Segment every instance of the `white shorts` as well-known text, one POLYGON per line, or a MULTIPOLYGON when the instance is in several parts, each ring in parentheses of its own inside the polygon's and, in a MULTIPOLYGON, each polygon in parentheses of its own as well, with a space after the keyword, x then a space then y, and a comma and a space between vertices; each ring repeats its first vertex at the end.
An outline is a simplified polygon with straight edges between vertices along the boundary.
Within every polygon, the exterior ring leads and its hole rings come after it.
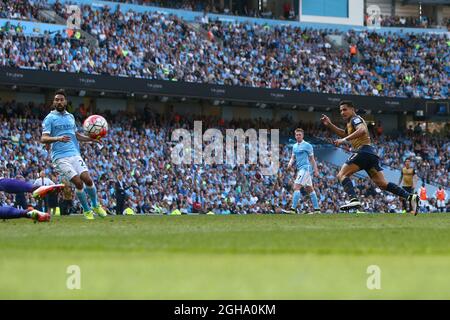
POLYGON ((303 186, 312 186, 312 178, 309 170, 307 169, 302 169, 298 170, 296 178, 294 182, 295 184, 303 186))
POLYGON ((70 181, 74 176, 79 175, 84 172, 88 171, 87 167, 81 156, 73 156, 71 157, 61 158, 56 160, 53 165, 57 172, 64 178, 70 181))
POLYGON ((419 204, 420 207, 424 207, 428 205, 428 200, 421 200, 420 199, 419 204))
POLYGON ((445 207, 446 205, 445 200, 437 200, 437 206, 438 208, 445 207))

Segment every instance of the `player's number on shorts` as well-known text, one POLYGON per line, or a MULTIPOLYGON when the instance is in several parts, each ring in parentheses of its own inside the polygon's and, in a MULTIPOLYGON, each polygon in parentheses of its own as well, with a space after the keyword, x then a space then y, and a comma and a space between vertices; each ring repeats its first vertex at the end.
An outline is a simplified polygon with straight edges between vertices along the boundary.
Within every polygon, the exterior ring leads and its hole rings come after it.
POLYGON ((80 166, 84 168, 86 168, 86 166, 83 160, 80 159, 79 162, 80 162, 80 166))

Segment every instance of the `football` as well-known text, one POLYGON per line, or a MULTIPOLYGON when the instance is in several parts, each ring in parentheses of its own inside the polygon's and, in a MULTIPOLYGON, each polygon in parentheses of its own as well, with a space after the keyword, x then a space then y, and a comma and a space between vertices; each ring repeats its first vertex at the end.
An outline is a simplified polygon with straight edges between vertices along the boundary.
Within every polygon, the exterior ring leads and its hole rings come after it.
POLYGON ((87 118, 83 123, 83 127, 85 134, 94 139, 100 139, 106 136, 108 131, 108 124, 105 118, 99 115, 92 115, 87 118))

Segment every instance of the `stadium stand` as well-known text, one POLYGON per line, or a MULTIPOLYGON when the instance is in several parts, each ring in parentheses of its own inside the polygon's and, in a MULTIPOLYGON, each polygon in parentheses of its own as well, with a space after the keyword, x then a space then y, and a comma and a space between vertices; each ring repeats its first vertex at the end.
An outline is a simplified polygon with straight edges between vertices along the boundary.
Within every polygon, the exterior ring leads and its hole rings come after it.
POLYGON ((21 20, 33 20, 34 17, 37 17, 37 10, 39 10, 39 7, 34 5, 30 5, 29 1, 25 0, 21 0, 17 1, 2 1, 0 4, 0 18, 14 19, 21 20))
POLYGON ((427 18, 426 17, 422 17, 422 19, 418 17, 405 17, 393 16, 389 16, 387 17, 382 17, 381 24, 381 26, 388 27, 405 27, 426 28, 435 24, 427 18))
MULTIPOLYGON (((292 173, 285 170, 290 156, 289 143, 282 148, 281 167, 278 175, 259 178, 257 165, 238 166, 233 168, 228 165, 200 166, 191 165, 173 166, 169 162, 171 148, 170 135, 175 128, 191 128, 194 119, 203 121, 205 127, 212 128, 286 128, 280 133, 285 136, 290 134, 290 128, 302 126, 310 137, 320 137, 325 140, 329 137, 318 124, 294 123, 286 117, 280 121, 246 120, 221 121, 213 117, 162 115, 146 109, 142 115, 121 113, 106 115, 111 123, 111 131, 104 142, 104 148, 84 147, 83 153, 98 184, 102 200, 110 211, 114 212, 114 182, 118 172, 122 173, 128 186, 128 204, 136 213, 170 213, 177 207, 184 213, 213 211, 218 214, 237 213, 278 213, 290 205, 292 173), (196 201, 200 205, 194 209, 196 201)), ((23 104, 7 100, 0 105, 0 134, 4 137, 10 137, 11 141, 3 144, 0 159, 0 166, 7 169, 5 176, 21 175, 30 180, 42 170, 52 173, 48 152, 39 142, 41 120, 49 111, 45 104, 23 104)), ((449 187, 449 164, 450 144, 447 137, 432 136, 424 138, 420 135, 408 133, 400 140, 382 136, 376 142, 384 163, 397 166, 401 160, 412 156, 419 163, 418 174, 425 181, 449 187), (417 145, 420 140, 420 151, 417 145), (422 157, 420 161, 415 158, 422 157)), ((341 185, 335 182, 338 168, 327 163, 319 163, 320 175, 316 183, 323 212, 337 212, 338 206, 345 198, 341 185)), ((367 212, 402 212, 399 200, 374 187, 370 182, 362 178, 354 181, 363 197, 367 212)), ((79 120, 86 116, 78 108, 70 107, 79 120)), ((11 203, 13 199, 1 194, 2 203, 11 203)), ((431 211, 434 202, 430 201, 431 211)))
MULTIPOLYGON (((298 15, 295 13, 293 3, 288 1, 282 1, 280 5, 282 8, 282 15, 277 15, 270 11, 257 8, 247 8, 247 6, 239 6, 234 10, 230 10, 226 5, 222 6, 218 2, 215 6, 212 1, 205 0, 199 1, 179 0, 175 1, 159 0, 113 0, 109 2, 144 5, 145 6, 189 10, 190 11, 197 11, 207 13, 222 14, 261 18, 268 18, 284 20, 298 20, 298 15)), ((405 16, 382 14, 379 18, 379 22, 382 27, 420 28, 427 28, 439 26, 447 26, 445 17, 442 21, 437 21, 425 16, 405 16)), ((365 24, 369 18, 366 14, 365 24)), ((389 1, 389 8, 392 2, 389 1)))
MULTIPOLYGON (((382 32, 365 28, 356 30, 338 28, 331 25, 320 28, 311 28, 293 24, 270 24, 216 20, 212 18, 202 22, 200 27, 180 16, 141 8, 135 11, 101 6, 100 3, 81 6, 82 29, 99 43, 93 47, 85 38, 66 33, 37 31, 33 34, 9 21, 0 20, 0 67, 7 67, 98 75, 106 75, 171 81, 287 90, 305 92, 403 98, 448 99, 450 68, 449 38, 447 33, 413 32, 382 32), (336 46, 333 37, 340 39, 346 45, 336 46)), ((279 176, 258 178, 256 167, 247 166, 233 170, 225 166, 200 168, 167 166, 166 159, 170 151, 168 136, 174 128, 192 125, 193 115, 175 122, 175 115, 162 115, 148 112, 143 116, 119 113, 106 115, 113 127, 103 149, 87 147, 84 151, 97 180, 104 204, 111 210, 115 207, 111 177, 121 170, 129 186, 129 204, 137 212, 155 212, 170 213, 176 206, 184 212, 194 212, 194 202, 199 202, 201 212, 231 213, 276 212, 290 204, 292 173, 281 171, 279 176)), ((50 168, 47 152, 39 142, 40 122, 48 111, 48 106, 31 102, 26 105, 12 101, 2 101, 0 105, 1 136, 10 137, 10 141, 2 144, 1 166, 7 168, 6 176, 22 175, 30 178, 42 169, 50 168)), ((420 132, 409 131, 397 136, 378 136, 374 142, 385 166, 398 167, 405 158, 411 157, 422 164, 416 169, 423 182, 450 187, 449 166, 450 143, 447 136, 425 135, 420 132)), ((2 1, 0 18, 22 21, 43 21, 39 10, 52 10, 64 20, 69 17, 60 1, 2 1)), ((344 198, 341 186, 334 181, 338 169, 329 163, 321 163, 321 175, 317 183, 324 212, 335 212, 344 198)), ((255 122, 234 120, 222 123, 220 127, 237 128, 304 127, 309 135, 327 142, 331 135, 316 124, 265 121, 255 122)), ((357 182, 369 212, 398 211, 401 203, 362 180, 357 182)), ((224 13, 201 2, 183 1, 118 1, 171 8, 224 13)), ((393 16, 382 19, 382 26, 429 27, 433 23, 393 16)), ((205 124, 216 128, 219 119, 205 118, 205 124)), ((283 150, 282 161, 286 163, 290 153, 287 144, 283 150)), ((10 203, 12 199, 0 194, 1 202, 10 203)), ((73 108, 79 120, 86 116, 73 108)), ((247 12, 254 17, 260 14, 247 12)), ((284 136, 292 133, 284 130, 284 136)))
MULTIPOLYGON (((448 39, 445 34, 403 35, 381 35, 370 31, 341 33, 337 31, 306 29, 288 26, 271 27, 259 25, 212 22, 205 27, 220 41, 210 41, 179 17, 157 13, 140 13, 129 11, 125 13, 118 9, 111 13, 110 9, 82 6, 83 21, 82 28, 98 39, 99 47, 92 51, 83 40, 56 38, 45 40, 2 33, 2 66, 34 68, 38 69, 115 75, 153 79, 272 88, 310 92, 396 97, 413 97, 429 99, 448 99, 449 54, 448 39), (333 48, 327 36, 340 34, 347 43, 354 45, 354 49, 333 48), (32 60, 25 57, 32 54, 32 60), (54 46, 48 46, 49 40, 54 46)), ((53 6, 57 12, 62 9, 57 3, 53 6)))

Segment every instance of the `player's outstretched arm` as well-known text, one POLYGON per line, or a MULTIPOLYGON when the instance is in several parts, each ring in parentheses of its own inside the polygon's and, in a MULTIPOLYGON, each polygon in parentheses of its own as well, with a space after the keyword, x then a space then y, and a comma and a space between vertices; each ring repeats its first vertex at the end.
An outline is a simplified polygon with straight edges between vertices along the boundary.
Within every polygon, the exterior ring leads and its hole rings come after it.
POLYGON ((286 168, 290 169, 292 166, 295 160, 295 156, 293 153, 288 164, 288 167, 286 168))
POLYGON ((76 132, 76 137, 78 141, 83 142, 95 142, 100 143, 100 141, 92 138, 88 136, 82 134, 78 132, 76 132))
POLYGON ((357 139, 367 133, 367 131, 364 126, 360 125, 356 128, 356 131, 351 134, 347 136, 344 136, 344 138, 333 141, 336 146, 339 146, 345 142, 349 140, 357 139))
POLYGON ((346 140, 351 140, 359 138, 368 133, 367 132, 366 128, 362 125, 358 125, 360 126, 357 126, 355 131, 349 135, 347 137, 346 133, 344 136, 346 140))
POLYGON ((323 114, 322 113, 321 121, 323 125, 332 131, 340 137, 342 138, 346 137, 346 131, 334 125, 329 118, 329 117, 323 114))
POLYGON ((311 155, 310 158, 310 163, 312 164, 314 172, 314 174, 317 178, 319 175, 318 167, 314 156, 314 155, 311 155))
POLYGON ((53 137, 46 133, 43 133, 41 137, 41 143, 45 144, 49 144, 57 142, 68 142, 71 140, 69 136, 63 136, 53 137))

